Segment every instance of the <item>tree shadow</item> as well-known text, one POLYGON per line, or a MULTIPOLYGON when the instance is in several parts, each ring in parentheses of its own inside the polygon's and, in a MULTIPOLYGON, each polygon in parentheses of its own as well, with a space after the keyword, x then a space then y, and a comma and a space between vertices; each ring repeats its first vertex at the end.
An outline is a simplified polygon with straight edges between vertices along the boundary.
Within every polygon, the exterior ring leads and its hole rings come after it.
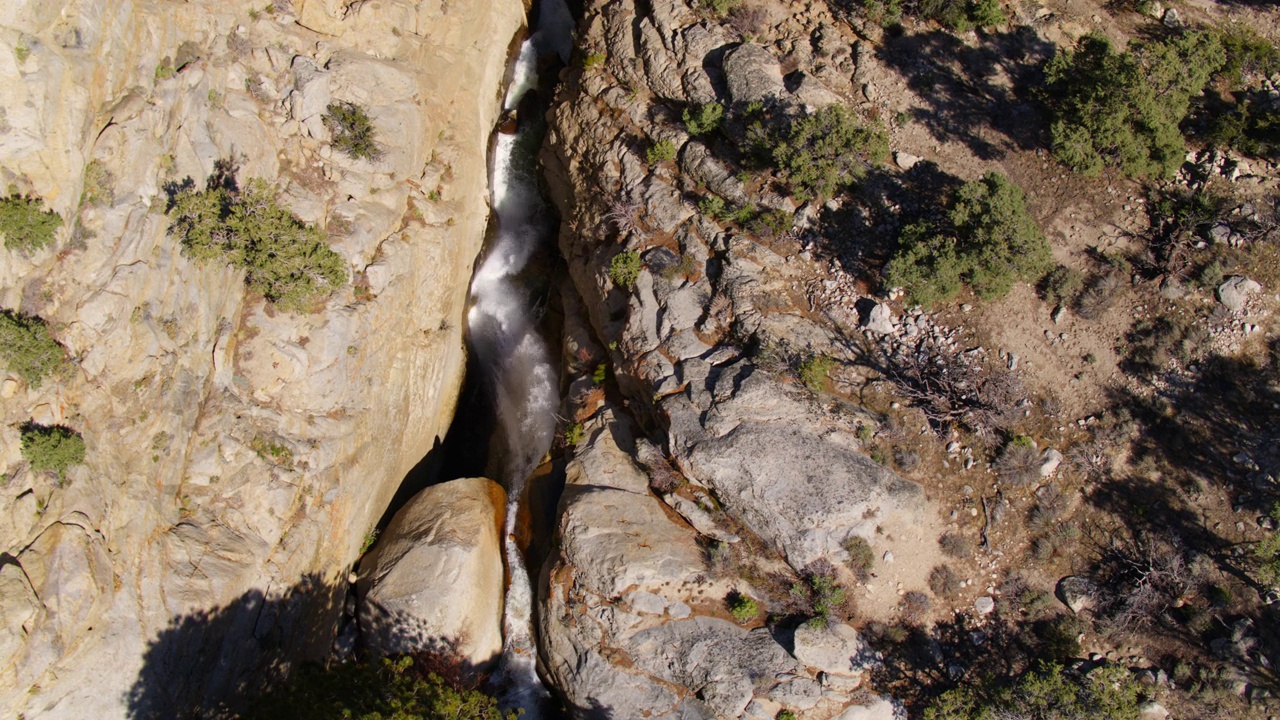
POLYGON ((981 33, 975 46, 967 43, 955 34, 940 30, 891 37, 877 50, 878 59, 907 79, 908 85, 926 104, 911 111, 914 120, 923 124, 939 142, 963 141, 981 160, 1001 159, 1010 149, 1030 149, 1046 145, 1047 120, 1033 98, 1033 90, 1041 84, 1043 63, 1054 54, 1054 45, 1044 40, 1030 26, 1019 26, 1005 33, 981 33), (982 131, 990 129, 1005 139, 991 139, 982 131))
POLYGON ((287 676, 296 663, 326 658, 337 634, 345 589, 314 576, 308 576, 281 594, 252 590, 226 605, 172 618, 167 628, 150 642, 144 654, 143 666, 127 697, 128 717, 137 720, 233 717, 246 701, 287 676))

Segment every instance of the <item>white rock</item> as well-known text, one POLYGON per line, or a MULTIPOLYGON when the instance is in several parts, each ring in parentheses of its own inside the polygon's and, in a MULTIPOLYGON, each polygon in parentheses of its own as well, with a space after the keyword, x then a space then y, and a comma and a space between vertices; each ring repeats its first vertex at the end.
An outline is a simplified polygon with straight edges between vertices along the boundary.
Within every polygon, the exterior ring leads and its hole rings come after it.
POLYGON ((980 615, 987 615, 994 611, 995 607, 995 600, 989 596, 982 596, 974 600, 974 608, 980 615))

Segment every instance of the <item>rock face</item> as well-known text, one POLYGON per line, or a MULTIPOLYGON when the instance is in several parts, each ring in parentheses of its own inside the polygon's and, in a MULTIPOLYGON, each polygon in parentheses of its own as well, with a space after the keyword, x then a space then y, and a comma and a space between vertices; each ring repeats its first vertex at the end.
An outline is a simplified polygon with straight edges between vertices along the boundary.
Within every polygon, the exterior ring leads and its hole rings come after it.
POLYGON ((476 669, 486 669, 501 651, 504 571, 501 537, 505 507, 505 491, 496 483, 483 477, 452 480, 425 489, 399 510, 373 549, 361 560, 358 585, 360 600, 359 618, 364 642, 374 652, 385 655, 422 650, 454 652, 476 669))
POLYGON ((729 204, 796 213, 796 202, 769 189, 750 190, 715 153, 717 144, 695 140, 660 108, 716 101, 727 104, 765 99, 790 110, 848 100, 856 90, 850 44, 832 29, 824 36, 800 9, 786 23, 791 32, 812 34, 769 45, 743 41, 738 31, 709 22, 685 0, 587 2, 580 45, 607 58, 600 68, 564 73, 542 157, 553 201, 574 226, 561 231, 560 242, 581 307, 599 345, 567 341, 564 358, 571 372, 589 374, 604 355, 635 423, 603 400, 565 410, 583 422, 584 438, 572 451, 555 552, 544 570, 540 636, 548 671, 579 717, 773 718, 783 709, 814 720, 830 720, 853 708, 862 667, 854 631, 781 643, 766 630, 730 623, 725 598, 736 590, 767 606, 774 601, 718 565, 716 553, 749 555, 783 574, 850 562, 843 544, 857 536, 875 544, 878 553, 920 530, 926 502, 919 487, 864 456, 857 435, 859 417, 826 404, 765 358, 768 348, 800 355, 837 354, 831 328, 818 315, 845 318, 857 332, 858 314, 851 299, 806 313, 785 304, 807 278, 797 264, 747 233, 724 228, 686 198, 712 191, 729 204), (609 264, 621 251, 635 252, 643 262, 633 285, 622 288, 610 279, 609 264), (677 146, 677 163, 649 164, 636 133, 677 146), (785 44, 795 50, 784 61, 774 51, 785 44))
POLYGON ((0 647, 0 713, 47 718, 180 717, 271 678, 260 669, 327 651, 341 610, 347 569, 403 477, 446 431, 465 365, 460 333, 471 266, 481 246, 487 215, 486 152, 510 39, 523 21, 518 0, 455 6, 389 0, 375 4, 312 0, 283 3, 239 2, 163 4, 118 0, 15 0, 0 6, 0 181, 42 198, 65 219, 55 246, 30 254, 0 249, 0 305, 48 319, 76 363, 69 378, 34 389, 0 374, 0 472, 10 477, 0 493, 0 551, 12 558, 0 575, 0 607, 7 630, 0 647), (326 230, 355 280, 314 314, 281 314, 246 294, 242 272, 221 263, 195 263, 167 233, 165 184, 203 181, 223 158, 235 160, 240 181, 264 177, 297 216, 326 230), (33 417, 71 426, 85 436, 89 456, 62 486, 22 463, 16 427, 33 417), (353 160, 332 149, 321 115, 330 99, 363 105, 378 131, 382 160, 353 160))

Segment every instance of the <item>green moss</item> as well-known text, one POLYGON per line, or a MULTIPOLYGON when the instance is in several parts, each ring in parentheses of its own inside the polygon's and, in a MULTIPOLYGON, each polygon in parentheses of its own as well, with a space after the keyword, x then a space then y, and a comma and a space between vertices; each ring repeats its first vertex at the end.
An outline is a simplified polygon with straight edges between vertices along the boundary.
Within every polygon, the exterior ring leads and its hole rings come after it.
POLYGON ((15 373, 33 388, 38 388, 46 378, 63 370, 66 365, 66 351, 53 337, 46 322, 41 318, 0 309, 0 359, 9 370, 15 373))
POLYGON ((83 462, 85 455, 85 444, 82 437, 71 429, 61 426, 44 426, 28 422, 21 430, 21 453, 35 471, 53 471, 62 482, 68 469, 83 462))
POLYGON ((45 209, 43 201, 37 198, 14 194, 0 200, 0 235, 3 235, 6 249, 32 251, 41 249, 53 242, 55 233, 62 223, 62 219, 58 214, 45 209))

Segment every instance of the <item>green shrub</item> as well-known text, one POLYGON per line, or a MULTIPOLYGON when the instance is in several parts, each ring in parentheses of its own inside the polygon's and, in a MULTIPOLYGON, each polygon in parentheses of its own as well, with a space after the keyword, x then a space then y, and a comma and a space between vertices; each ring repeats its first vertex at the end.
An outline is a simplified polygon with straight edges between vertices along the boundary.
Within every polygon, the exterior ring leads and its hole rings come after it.
POLYGON ((860 580, 866 580, 875 562, 875 554, 869 542, 860 536, 851 536, 842 542, 842 547, 849 556, 849 567, 860 580))
POLYGON ((783 709, 785 710, 779 710, 775 717, 775 720, 797 720, 797 717, 793 711, 783 709))
POLYGON ((834 366, 833 358, 821 355, 814 355, 805 359, 800 365, 798 371, 799 378, 808 389, 815 393, 823 390, 830 373, 834 366))
POLYGON ((701 4, 704 9, 718 17, 725 17, 739 4, 740 0, 700 0, 701 4))
POLYGON ((1280 50, 1248 24, 1241 22, 1232 22, 1217 26, 1213 30, 1223 48, 1225 55, 1225 61, 1219 73, 1235 86, 1242 86, 1246 81, 1246 75, 1256 75, 1269 76, 1280 71, 1280 50))
POLYGON ((838 616, 844 608, 846 597, 846 591, 837 584, 834 569, 825 561, 818 561, 810 565, 802 575, 801 581, 793 584, 791 588, 791 595, 808 604, 812 612, 809 623, 816 626, 825 626, 834 617, 838 616))
POLYGON ((641 261, 638 251, 623 251, 614 256, 611 260, 609 270, 609 276, 614 285, 622 288, 630 289, 638 278, 641 267, 641 261))
POLYGON ((730 612, 739 623, 746 623, 756 618, 759 612, 758 604, 750 597, 742 593, 735 591, 728 596, 727 601, 730 612))
POLYGON ((382 155, 382 151, 376 141, 376 130, 365 109, 358 105, 348 102, 334 102, 329 105, 322 119, 332 136, 331 145, 353 158, 359 159, 378 160, 382 155))
POLYGON ((585 431, 583 425, 578 422, 570 422, 565 427, 563 435, 565 445, 571 447, 576 446, 582 442, 585 437, 585 431))
POLYGON ((981 179, 967 183, 958 191, 949 208, 946 222, 939 226, 918 222, 903 229, 899 239, 900 248, 885 269, 890 285, 905 288, 909 303, 927 306, 954 297, 965 282, 984 300, 999 299, 1008 293, 1014 282, 1035 280, 1046 271, 1051 261, 1049 245, 1027 209, 1023 191, 1001 174, 990 172, 981 179))
POLYGON ((687 131, 692 135, 704 135, 718 130, 723 120, 724 114, 724 105, 713 102, 688 108, 683 111, 683 118, 687 131))
POLYGON ((1232 108, 1213 117, 1206 138, 1212 144, 1233 149, 1242 154, 1259 158, 1275 158, 1280 156, 1280 114, 1268 106, 1269 99, 1247 95, 1232 108))
POLYGON ((52 211, 45 210, 43 201, 37 198, 14 194, 0 201, 0 233, 5 239, 5 247, 10 250, 39 250, 53 242, 55 231, 61 226, 62 220, 60 216, 52 211))
POLYGON ((368 720, 515 720, 518 713, 501 711, 496 699, 476 690, 469 690, 447 681, 436 674, 424 672, 415 667, 410 657, 335 664, 326 669, 314 666, 304 666, 289 683, 272 684, 267 695, 256 700, 248 711, 241 716, 245 720, 277 720, 281 718, 298 718, 368 720))
POLYGON ((646 160, 651 165, 674 160, 677 153, 677 149, 674 143, 668 140, 661 140, 653 142, 646 151, 646 160))
MULTIPOLYGON (((1265 586, 1280 587, 1280 529, 1273 530, 1255 549, 1255 556, 1259 563, 1259 568, 1257 574, 1258 581, 1265 586)), ((1280 528, 1280 504, 1278 502, 1271 511, 1271 515, 1276 527, 1280 528)))
POLYGON ((41 318, 0 309, 0 359, 9 370, 17 374, 31 387, 38 388, 45 378, 60 371, 65 367, 66 357, 65 349, 53 338, 46 322, 41 318))
POLYGON ((67 469, 83 462, 85 455, 85 444, 81 436, 71 429, 61 426, 44 426, 33 423, 28 423, 21 428, 21 453, 35 471, 52 471, 62 480, 67 469))
POLYGON ((961 687, 942 694, 925 709, 924 720, 985 720, 1004 717, 1051 718, 1058 720, 1138 720, 1143 692, 1124 667, 1108 666, 1096 669, 1082 677, 1065 671, 1057 664, 1045 664, 1035 670, 1026 672, 1010 686, 1002 686, 1002 679, 986 676, 979 685, 961 687))
POLYGON ((1079 271, 1063 265, 1059 265, 1043 277, 1038 288, 1040 294, 1043 299, 1052 304, 1064 306, 1070 306, 1083 289, 1084 283, 1084 275, 1079 271))
POLYGON ((976 0, 976 2, 969 2, 967 11, 969 19, 977 26, 983 28, 991 28, 1005 26, 1008 22, 1008 17, 999 0, 976 0))
POLYGON ((796 197, 802 200, 813 198, 826 200, 861 177, 869 166, 883 161, 888 156, 888 141, 881 128, 864 126, 850 108, 840 104, 832 104, 814 113, 800 116, 791 121, 785 137, 778 139, 772 150, 772 159, 796 197))
POLYGON ((584 56, 582 65, 584 70, 591 70, 603 65, 608 56, 604 53, 592 53, 584 56))
POLYGON ((380 530, 375 527, 366 532, 362 539, 359 554, 363 555, 370 550, 375 543, 380 534, 380 530))
POLYGON ((1131 51, 1116 53, 1107 37, 1095 32, 1082 38, 1074 50, 1061 50, 1046 64, 1046 99, 1054 115, 1051 131, 1054 154, 1065 164, 1082 173, 1096 175, 1106 166, 1116 167, 1131 177, 1172 175, 1185 159, 1185 142, 1178 127, 1189 111, 1191 99, 1199 95, 1226 59, 1222 45, 1212 32, 1196 31, 1179 34, 1167 40, 1136 45, 1131 51))
POLYGON ((304 311, 347 281, 346 262, 325 243, 322 234, 312 226, 306 225, 277 203, 272 189, 261 179, 250 180, 244 189, 238 189, 223 176, 214 175, 205 190, 181 189, 174 196, 170 211, 171 221, 170 232, 176 236, 190 255, 200 261, 223 261, 246 270, 246 284, 275 305, 287 311, 304 311))
POLYGON ((698 203, 698 207, 700 212, 707 217, 713 220, 722 220, 725 216, 726 210, 724 200, 720 197, 716 195, 707 195, 700 199, 698 203))

